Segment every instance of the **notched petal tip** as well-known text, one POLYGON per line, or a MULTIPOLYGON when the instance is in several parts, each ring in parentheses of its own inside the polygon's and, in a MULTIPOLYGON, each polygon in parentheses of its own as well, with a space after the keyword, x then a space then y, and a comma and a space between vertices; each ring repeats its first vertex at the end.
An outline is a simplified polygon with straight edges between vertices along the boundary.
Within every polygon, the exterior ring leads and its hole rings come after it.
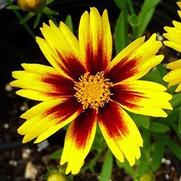
POLYGON ((163 113, 160 117, 166 118, 168 115, 164 110, 163 113))
POLYGON ((144 42, 146 37, 144 36, 146 35, 143 36, 137 39, 143 40, 142 41, 144 42))
POLYGON ((98 9, 94 7, 91 7, 90 10, 90 16, 94 17, 95 18, 100 18, 100 15, 98 9))
POLYGON ((24 144, 32 140, 31 138, 26 135, 23 137, 22 143, 24 144))
POLYGON ((164 26, 164 30, 167 32, 168 31, 170 27, 168 26, 164 26))
POLYGON ((45 23, 43 23, 41 28, 40 29, 40 30, 45 28, 50 27, 45 23))
MULTIPOLYGON (((37 37, 36 35, 35 40, 39 45, 39 41, 40 43, 43 39, 44 41, 44 39, 38 36, 37 37)), ((43 30, 42 28, 41 31, 43 30)))
POLYGON ((181 89, 180 84, 179 84, 176 89, 175 92, 177 93, 181 91, 181 89))
POLYGON ((16 80, 14 80, 10 82, 9 85, 12 87, 16 87, 16 80))
POLYGON ((88 11, 84 11, 84 12, 81 16, 81 17, 88 16, 89 16, 89 15, 88 11))
POLYGON ((22 129, 22 126, 24 125, 21 125, 17 130, 18 134, 23 135, 25 134, 22 132, 23 127, 22 129))
MULTIPOLYGON (((163 37, 165 37, 166 38, 168 34, 169 33, 163 33, 163 37)), ((164 41, 163 40, 163 42, 164 42, 164 41)))
POLYGON ((108 13, 107 9, 104 9, 103 13, 103 17, 104 16, 108 17, 108 13))
POLYGON ((154 32, 150 38, 152 38, 156 40, 157 34, 155 33, 154 32))
POLYGON ((165 82, 169 82, 169 80, 168 80, 170 76, 169 77, 169 73, 167 74, 163 77, 163 79, 165 82))
POLYGON ((32 143, 37 144, 43 142, 45 140, 39 140, 39 138, 38 138, 32 143))
POLYGON ((169 46, 170 45, 170 41, 166 40, 167 41, 163 41, 163 43, 165 46, 169 46))
POLYGON ((181 8, 181 2, 179 1, 176 2, 176 3, 179 8, 181 8))
POLYGON ((59 27, 63 25, 64 25, 66 24, 62 21, 60 21, 59 26, 59 27))
POLYGON ((25 117, 26 113, 25 115, 26 112, 20 115, 21 120, 22 119, 26 119, 26 115, 25 117))
POLYGON ((22 90, 19 90, 15 92, 17 95, 22 96, 22 90))
POLYGON ((26 66, 30 64, 27 63, 21 63, 21 66, 24 70, 26 66))
POLYGON ((57 27, 53 21, 51 20, 48 21, 51 28, 52 25, 53 27, 57 27))
POLYGON ((90 7, 90 11, 97 11, 98 13, 98 9, 95 7, 90 7))
POLYGON ((16 76, 17 72, 20 72, 18 71, 12 71, 12 73, 11 74, 14 79, 16 79, 16 76))

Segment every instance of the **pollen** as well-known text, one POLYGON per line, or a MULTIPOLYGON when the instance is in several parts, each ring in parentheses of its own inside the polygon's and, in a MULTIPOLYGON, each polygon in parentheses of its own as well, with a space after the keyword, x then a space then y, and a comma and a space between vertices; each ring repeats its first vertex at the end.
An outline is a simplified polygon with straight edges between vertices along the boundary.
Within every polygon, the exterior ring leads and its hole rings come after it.
POLYGON ((75 84, 74 88, 76 91, 75 95, 74 95, 77 99, 83 106, 83 109, 91 108, 96 110, 97 112, 99 107, 103 107, 107 102, 109 102, 111 94, 110 89, 113 85, 113 83, 108 79, 104 78, 104 72, 99 72, 95 75, 90 75, 90 73, 88 72, 86 73, 80 77, 78 82, 75 82, 75 84))

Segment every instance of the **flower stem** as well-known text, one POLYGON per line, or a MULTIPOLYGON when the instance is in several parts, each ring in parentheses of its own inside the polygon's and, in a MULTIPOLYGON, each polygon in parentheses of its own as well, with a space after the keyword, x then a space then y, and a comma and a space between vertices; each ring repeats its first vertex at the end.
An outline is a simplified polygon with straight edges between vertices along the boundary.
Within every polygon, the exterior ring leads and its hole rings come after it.
MULTIPOLYGON (((133 17, 137 17, 135 11, 132 1, 133 0, 127 0, 127 4, 130 11, 132 17, 135 16, 133 17)), ((135 26, 132 27, 133 35, 134 39, 138 38, 137 37, 137 27, 135 26)))
POLYGON ((133 5, 131 0, 127 0, 127 3, 129 8, 132 15, 136 15, 133 5))
MULTIPOLYGON (((31 29, 29 27, 26 22, 23 22, 22 25, 29 34, 34 40, 35 36, 31 29)), ((23 18, 22 17, 19 13, 18 10, 14 9, 12 9, 12 10, 16 16, 19 21, 20 22, 21 22, 23 18)), ((11 6, 14 4, 10 1, 12 0, 7 0, 8 5, 11 6)))

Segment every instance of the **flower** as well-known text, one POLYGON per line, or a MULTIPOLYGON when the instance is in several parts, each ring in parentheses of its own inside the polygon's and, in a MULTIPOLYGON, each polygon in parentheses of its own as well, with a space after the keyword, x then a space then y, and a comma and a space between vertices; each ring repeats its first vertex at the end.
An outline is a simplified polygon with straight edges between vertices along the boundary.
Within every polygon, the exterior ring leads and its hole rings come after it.
POLYGON ((64 23, 61 22, 58 28, 51 20, 48 27, 45 23, 41 29, 44 38, 37 37, 36 40, 40 48, 52 67, 38 64, 22 64, 24 71, 15 71, 11 74, 16 80, 12 81, 10 85, 23 89, 16 91, 18 95, 41 102, 20 116, 27 120, 17 131, 22 135, 24 135, 23 144, 35 138, 35 143, 39 143, 47 138, 69 123, 70 123, 66 134, 63 151, 61 158, 60 164, 67 163, 66 174, 70 172, 74 174, 78 173, 84 162, 84 160, 89 152, 95 136, 97 123, 98 124, 105 140, 112 152, 119 161, 123 162, 125 157, 131 166, 135 164, 135 159, 140 159, 140 147, 143 146, 143 140, 134 122, 125 110, 135 113, 157 117, 166 117, 167 115, 163 109, 172 109, 169 102, 171 95, 165 92, 166 88, 159 84, 152 82, 138 79, 142 77, 153 67, 160 63, 163 59, 163 55, 155 55, 163 44, 156 40, 156 34, 152 35, 148 41, 144 42, 144 37, 139 38, 133 42, 123 50, 111 61, 112 53, 112 37, 107 12, 105 9, 101 17, 96 8, 91 8, 90 15, 86 10, 82 15, 80 21, 78 35, 78 40, 64 23))
POLYGON ((63 174, 62 176, 62 174, 58 172, 53 172, 55 173, 50 173, 48 177, 47 181, 66 181, 67 180, 64 176, 63 174))
MULTIPOLYGON (((164 27, 164 28, 167 33, 164 33, 163 36, 167 39, 169 40, 165 41, 164 40, 164 44, 169 47, 174 49, 175 50, 179 52, 181 52, 181 40, 180 42, 181 34, 181 22, 173 21, 173 23, 174 27, 167 27, 169 26, 164 27)), ((171 70, 163 79, 165 80, 163 81, 169 82, 169 86, 173 86, 178 84, 177 88, 176 88, 175 92, 177 92, 181 91, 181 75, 180 77, 181 71, 181 60, 177 60, 177 61, 172 62, 167 65, 167 68, 171 70)), ((181 2, 177 2, 177 4, 181 10, 181 2)), ((181 11, 179 10, 178 9, 178 13, 181 18, 181 11)))
POLYGON ((31 11, 35 12, 33 11, 38 11, 42 9, 45 5, 45 3, 46 5, 45 0, 17 0, 17 2, 20 8, 25 11, 31 11))

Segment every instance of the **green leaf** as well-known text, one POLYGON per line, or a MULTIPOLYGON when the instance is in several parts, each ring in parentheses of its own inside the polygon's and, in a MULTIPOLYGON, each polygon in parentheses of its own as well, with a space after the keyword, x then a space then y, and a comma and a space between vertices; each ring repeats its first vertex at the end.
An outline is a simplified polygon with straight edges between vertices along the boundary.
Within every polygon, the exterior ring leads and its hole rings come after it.
POLYGON ((15 5, 9 5, 11 6, 7 6, 6 9, 11 10, 19 10, 21 8, 19 6, 15 5))
POLYGON ((54 2, 56 0, 46 0, 46 5, 48 5, 54 2))
POLYGON ((31 12, 30 12, 20 21, 20 24, 24 24, 25 23, 29 20, 34 16, 35 16, 35 13, 31 12))
POLYGON ((166 82, 163 81, 163 76, 165 75, 166 71, 165 67, 161 64, 159 65, 153 69, 147 74, 145 75, 143 79, 146 80, 148 80, 163 84, 164 85, 166 85, 166 82))
POLYGON ((152 154, 153 155, 152 158, 151 167, 153 171, 156 171, 159 167, 161 163, 162 158, 163 158, 165 147, 165 138, 164 136, 162 140, 162 138, 158 138, 158 139, 155 144, 154 146, 154 150, 152 154))
POLYGON ((59 160, 62 152, 62 149, 61 149, 59 150, 58 150, 54 152, 50 155, 50 158, 55 160, 59 160))
POLYGON ((127 4, 126 0, 114 0, 114 1, 118 8, 122 9, 120 10, 125 10, 127 8, 127 4))
POLYGON ((166 132, 170 130, 169 126, 168 126, 164 124, 155 122, 151 122, 150 127, 150 131, 162 133, 166 132))
POLYGON ((137 37, 139 37, 143 35, 152 17, 156 7, 158 4, 159 2, 160 4, 160 0, 145 0, 142 6, 141 10, 139 14, 138 19, 139 24, 137 37))
POLYGON ((128 43, 128 31, 127 16, 127 11, 122 11, 119 16, 116 23, 114 35, 115 48, 117 53, 125 47, 128 43))
POLYGON ((132 118, 138 126, 140 126, 146 129, 149 129, 150 125, 150 118, 148 116, 144 116, 131 113, 130 114, 132 118))
POLYGON ((39 23, 40 19, 41 19, 42 13, 37 13, 36 18, 34 22, 34 28, 36 28, 39 23))
POLYGON ((178 118, 179 116, 178 121, 178 133, 181 134, 181 108, 179 108, 179 114, 178 118))
POLYGON ((149 171, 149 162, 145 159, 143 155, 142 155, 139 161, 138 162, 138 166, 136 172, 136 177, 138 177, 138 178, 144 174, 149 171))
POLYGON ((134 168, 130 166, 127 160, 126 159, 123 163, 116 159, 117 166, 120 168, 124 168, 127 173, 131 176, 134 177, 135 173, 134 169, 132 169, 134 168))
POLYGON ((44 7, 43 9, 43 13, 47 15, 58 15, 59 13, 58 12, 47 7, 44 7))
POLYGON ((164 77, 165 76, 167 72, 165 66, 163 64, 159 64, 157 67, 158 70, 161 77, 164 77))
POLYGON ((176 143, 173 141, 168 137, 167 140, 167 145, 172 152, 172 154, 173 152, 175 156, 180 160, 181 160, 181 146, 180 146, 176 143))
POLYGON ((112 154, 110 150, 109 149, 106 153, 105 159, 101 170, 99 181, 109 181, 111 178, 112 170, 113 162, 113 158, 112 154))
POLYGON ((66 20, 65 18, 65 23, 71 30, 73 33, 73 24, 71 15, 67 15, 66 20))
POLYGON ((138 25, 138 19, 136 15, 130 15, 129 17, 128 15, 128 20, 129 24, 133 27, 137 27, 138 25))
POLYGON ((173 107, 177 107, 181 105, 181 93, 177 93, 179 94, 174 94, 172 99, 171 102, 171 103, 173 107))

